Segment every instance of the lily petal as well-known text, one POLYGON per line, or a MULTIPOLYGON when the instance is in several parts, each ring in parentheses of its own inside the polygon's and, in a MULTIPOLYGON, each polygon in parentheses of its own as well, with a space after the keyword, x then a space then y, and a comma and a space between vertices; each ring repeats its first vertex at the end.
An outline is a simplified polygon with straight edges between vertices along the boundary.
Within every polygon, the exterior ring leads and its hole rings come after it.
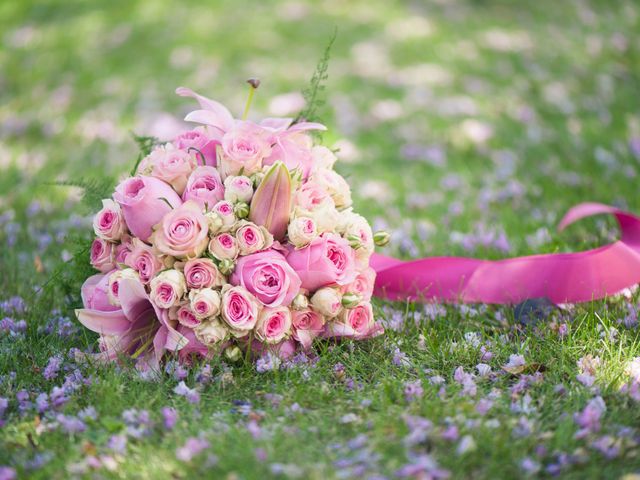
POLYGON ((78 309, 75 312, 78 319, 85 327, 94 332, 106 335, 121 335, 129 330, 132 325, 125 315, 122 310, 111 311, 107 312, 88 309, 78 309))
MULTIPOLYGON (((179 96, 195 98, 203 109, 212 113, 212 115, 208 118, 214 123, 205 123, 219 128, 226 132, 232 128, 233 128, 234 122, 233 116, 227 108, 218 102, 207 98, 198 94, 192 90, 184 87, 177 87, 176 92, 179 96)), ((187 120, 189 114, 185 120, 190 121, 198 121, 196 120, 187 120)))
POLYGON ((276 240, 282 240, 285 236, 290 215, 291 205, 291 179, 288 168, 280 161, 273 164, 256 190, 252 201, 249 215, 249 219, 256 224, 264 226, 273 235, 276 240))

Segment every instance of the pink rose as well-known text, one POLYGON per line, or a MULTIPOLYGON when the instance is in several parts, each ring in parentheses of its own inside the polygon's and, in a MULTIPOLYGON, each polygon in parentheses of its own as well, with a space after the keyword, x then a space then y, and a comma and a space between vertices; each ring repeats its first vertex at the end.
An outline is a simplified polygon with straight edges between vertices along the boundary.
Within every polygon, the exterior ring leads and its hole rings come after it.
POLYGON ((211 287, 222 287, 225 283, 225 278, 219 271, 217 266, 211 259, 205 258, 196 258, 186 262, 184 266, 184 273, 187 285, 189 289, 199 289, 211 287))
POLYGON ((262 160, 271 154, 271 149, 270 134, 263 128, 253 123, 244 121, 238 124, 231 130, 224 134, 221 142, 223 155, 221 160, 222 168, 225 177, 229 175, 237 175, 242 171, 244 175, 250 175, 259 171, 262 166, 262 160))
POLYGON ((359 272, 354 281, 350 284, 343 288, 343 292, 355 293, 360 296, 362 300, 367 301, 371 299, 375 283, 376 273, 370 266, 363 270, 364 271, 359 272))
POLYGON ((127 227, 120 206, 111 199, 104 199, 102 202, 103 208, 94 216, 93 223, 94 232, 99 237, 105 240, 115 242, 119 240, 127 232, 127 227))
POLYGON ((273 249, 238 258, 234 272, 230 278, 230 283, 234 285, 241 285, 254 295, 264 305, 270 307, 289 306, 300 290, 301 282, 297 274, 289 265, 283 255, 273 249))
POLYGON ((323 332, 325 323, 323 316, 311 309, 307 308, 302 310, 292 312, 293 336, 294 339, 300 342, 305 350, 310 348, 314 338, 318 337, 323 332))
POLYGON ((240 202, 249 203, 253 195, 253 183, 247 176, 230 176, 226 178, 224 183, 225 189, 224 197, 226 201, 233 203, 240 202))
POLYGON ((336 321, 328 324, 328 329, 327 336, 347 337, 358 339, 368 338, 382 333, 383 328, 375 324, 371 303, 367 302, 363 302, 351 309, 344 309, 336 321))
POLYGON ((196 315, 188 302, 183 304, 179 305, 175 314, 178 322, 182 325, 189 328, 193 328, 200 325, 201 321, 196 315))
POLYGON ((240 255, 248 255, 268 248, 272 245, 273 239, 267 230, 247 221, 236 231, 236 239, 240 255))
POLYGON ((138 169, 138 173, 148 174, 165 182, 170 184, 178 194, 182 194, 187 183, 187 180, 196 166, 195 160, 191 153, 177 148, 170 143, 165 145, 157 147, 141 162, 138 169))
POLYGON ((210 137, 207 133, 206 129, 202 127, 197 127, 196 129, 185 132, 176 137, 174 143, 177 148, 193 153, 197 153, 198 163, 201 163, 202 159, 200 154, 204 155, 205 163, 206 165, 215 167, 217 165, 216 154, 216 147, 220 144, 219 140, 210 137), (192 149, 198 149, 195 151, 192 149))
POLYGON ((217 316, 220 313, 221 297, 219 292, 210 288, 206 288, 199 290, 192 290, 188 293, 192 311, 198 319, 204 319, 217 316))
POLYGON ((203 166, 195 169, 191 174, 187 182, 186 187, 182 196, 183 201, 194 200, 203 210, 206 206, 210 210, 215 204, 223 199, 225 190, 218 172, 214 167, 207 166, 203 166))
POLYGON ((158 308, 167 309, 173 307, 179 304, 186 291, 186 283, 183 274, 177 270, 172 269, 161 272, 150 281, 150 299, 158 308))
POLYGON ((124 235, 121 239, 121 243, 116 246, 115 256, 115 260, 117 264, 122 264, 127 265, 127 258, 134 248, 132 240, 132 237, 128 235, 124 235))
POLYGON ((260 308, 259 303, 253 295, 244 288, 240 286, 231 287, 227 285, 222 289, 222 303, 221 307, 223 320, 234 330, 239 331, 248 331, 254 328, 258 319, 260 308))
POLYGON ((232 260, 238 256, 238 248, 236 240, 234 236, 228 233, 223 233, 212 238, 208 246, 208 250, 213 256, 219 260, 231 259, 232 260))
POLYGON ((115 258, 115 245, 100 238, 96 238, 91 245, 90 254, 90 262, 93 267, 104 273, 109 271, 115 268, 114 260, 115 258))
POLYGON ((276 308, 266 308, 262 310, 255 328, 255 334, 257 339, 268 344, 275 344, 280 342, 286 338, 291 329, 292 323, 291 313, 287 307, 280 307, 276 308))
POLYGON ((228 227, 235 223, 236 219, 233 206, 230 202, 224 201, 219 201, 214 207, 212 211, 220 216, 223 220, 223 226, 228 227))
POLYGON ((302 282, 302 287, 312 292, 322 287, 334 284, 347 285, 355 279, 357 274, 355 267, 355 253, 346 240, 335 234, 326 233, 312 241, 310 245, 301 249, 290 249, 287 256, 287 261, 299 276, 302 282))
POLYGON ((81 296, 84 308, 94 310, 105 312, 106 311, 114 311, 119 310, 119 307, 113 305, 109 300, 108 290, 109 288, 109 279, 112 272, 111 273, 94 275, 88 278, 81 287, 81 296))
POLYGON ((194 201, 188 201, 165 215, 160 223, 159 228, 155 230, 152 236, 152 242, 159 251, 166 254, 181 258, 197 257, 204 251, 208 242, 208 223, 199 206, 194 201))
POLYGON ((316 182, 307 181, 298 189, 295 195, 295 205, 306 211, 312 211, 327 203, 328 205, 334 206, 333 200, 325 188, 316 182))
POLYGON ((152 233, 152 227, 159 223, 167 212, 183 204, 177 193, 166 183, 156 178, 144 176, 139 176, 126 179, 117 186, 113 198, 122 208, 125 220, 131 233, 146 243, 152 233))
POLYGON ((125 264, 131 268, 138 272, 140 280, 143 284, 147 284, 164 266, 162 260, 156 255, 151 247, 138 239, 134 237, 132 251, 127 255, 125 264))

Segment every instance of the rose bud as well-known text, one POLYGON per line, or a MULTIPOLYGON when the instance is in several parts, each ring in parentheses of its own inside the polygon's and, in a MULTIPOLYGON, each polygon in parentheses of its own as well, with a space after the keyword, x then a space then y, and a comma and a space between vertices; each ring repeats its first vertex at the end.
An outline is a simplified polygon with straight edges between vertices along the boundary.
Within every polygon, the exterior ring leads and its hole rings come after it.
POLYGON ((253 195, 253 185, 251 179, 245 176, 230 176, 225 179, 224 184, 225 188, 224 199, 231 203, 249 203, 253 195))
POLYGON ((375 245, 382 247, 387 245, 389 243, 391 236, 388 232, 384 231, 379 231, 374 234, 373 238, 374 238, 375 245))
POLYGON ((233 345, 226 348, 224 352, 225 357, 231 362, 235 362, 239 361, 242 357, 242 352, 238 346, 233 345))
POLYGON ((238 219, 244 219, 248 217, 250 209, 248 204, 246 203, 238 203, 234 205, 234 213, 238 219))
POLYGON ((362 299, 359 295, 352 293, 347 293, 343 295, 341 303, 343 307, 347 308, 348 309, 353 308, 359 304, 362 300, 362 299))
POLYGON ((220 261, 219 268, 221 272, 225 275, 229 275, 233 273, 235 269, 235 261, 231 259, 224 259, 220 261))
POLYGON ((294 310, 302 310, 308 308, 309 302, 308 298, 303 294, 299 293, 301 294, 296 295, 293 300, 291 305, 294 310))
POLYGON ((229 335, 229 330, 219 319, 213 319, 200 323, 194 330, 197 339, 205 345, 210 345, 219 343, 225 341, 229 335))
POLYGON ((311 298, 311 304, 316 311, 327 317, 332 318, 337 316, 340 312, 342 307, 341 303, 342 299, 338 290, 334 288, 322 288, 317 291, 314 294, 311 298))

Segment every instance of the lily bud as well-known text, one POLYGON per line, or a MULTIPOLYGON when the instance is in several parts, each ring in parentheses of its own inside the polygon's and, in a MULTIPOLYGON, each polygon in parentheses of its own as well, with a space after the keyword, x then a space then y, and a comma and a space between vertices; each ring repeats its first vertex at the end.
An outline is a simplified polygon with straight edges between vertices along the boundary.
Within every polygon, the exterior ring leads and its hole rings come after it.
POLYGON ((354 293, 347 293, 343 295, 341 303, 342 303, 343 307, 350 309, 355 307, 361 302, 362 298, 358 295, 354 293))
POLYGON ((389 232, 383 231, 379 231, 374 234, 374 243, 378 246, 384 246, 388 244, 390 240, 391 236, 389 232))
POLYGON ((235 268, 235 264, 234 260, 228 258, 226 259, 221 260, 218 266, 219 271, 224 275, 229 275, 233 272, 235 268))
POLYGON ((242 219, 246 218, 249 214, 249 206, 247 203, 241 202, 234 205, 234 213, 238 219, 242 219))
POLYGON ((281 162, 276 162, 268 171, 263 180, 255 191, 251 204, 249 215, 249 219, 255 224, 263 226, 273 235, 276 240, 282 240, 286 233, 290 215, 291 205, 291 178, 287 167, 281 162))

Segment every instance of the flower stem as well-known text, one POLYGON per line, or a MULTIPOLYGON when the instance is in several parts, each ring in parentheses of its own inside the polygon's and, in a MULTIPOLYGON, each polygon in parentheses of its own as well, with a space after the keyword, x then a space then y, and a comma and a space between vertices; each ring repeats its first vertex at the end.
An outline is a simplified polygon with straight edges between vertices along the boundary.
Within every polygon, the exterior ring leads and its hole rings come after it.
POLYGON ((260 85, 260 80, 254 78, 246 80, 250 87, 249 89, 249 93, 245 108, 243 113, 242 120, 246 120, 248 115, 253 98, 255 91, 260 85))

